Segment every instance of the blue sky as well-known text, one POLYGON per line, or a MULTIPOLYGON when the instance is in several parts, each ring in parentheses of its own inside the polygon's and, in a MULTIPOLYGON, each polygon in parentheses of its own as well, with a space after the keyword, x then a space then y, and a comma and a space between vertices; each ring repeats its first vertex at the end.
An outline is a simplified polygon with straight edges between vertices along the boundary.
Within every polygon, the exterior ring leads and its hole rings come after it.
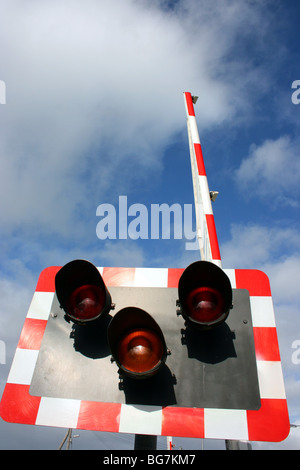
MULTIPOLYGON (((299 216, 300 196, 300 105, 292 103, 292 82, 300 80, 299 33, 300 7, 298 0, 247 1, 227 0, 144 1, 98 0, 35 1, 3 0, 1 4, 0 27, 0 79, 6 84, 6 104, 0 104, 0 228, 0 290, 2 297, 0 313, 0 340, 6 344, 6 364, 0 364, 0 389, 2 393, 27 310, 40 272, 47 266, 62 265, 75 258, 84 258, 100 266, 183 267, 200 257, 198 251, 185 251, 185 240, 100 240, 96 234, 98 205, 108 203, 118 207, 118 196, 127 196, 129 205, 136 203, 144 204, 150 212, 151 204, 193 204, 193 195, 183 91, 199 96, 195 109, 210 189, 220 191, 213 206, 223 267, 263 269, 270 277, 291 423, 300 424, 300 365, 292 362, 292 343, 300 338, 299 280, 300 258, 299 216)), ((64 430, 13 425, 0 421, 0 448, 56 448, 64 434, 64 430)), ((132 448, 131 436, 80 432, 80 437, 74 441, 74 448, 132 448)), ((300 448, 300 429, 293 428, 287 440, 280 444, 254 443, 255 448, 300 448)), ((177 446, 202 448, 200 442, 182 440, 177 446)), ((224 442, 205 441, 204 448, 224 448, 224 442)))

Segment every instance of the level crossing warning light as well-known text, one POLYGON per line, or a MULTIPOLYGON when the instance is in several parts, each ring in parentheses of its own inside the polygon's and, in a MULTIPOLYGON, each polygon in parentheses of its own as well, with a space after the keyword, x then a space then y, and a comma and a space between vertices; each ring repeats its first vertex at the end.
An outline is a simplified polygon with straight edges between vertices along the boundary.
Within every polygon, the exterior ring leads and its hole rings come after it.
POLYGON ((84 260, 73 260, 62 267, 55 276, 55 288, 57 297, 61 307, 65 311, 66 317, 76 323, 85 324, 97 319, 109 311, 112 307, 111 297, 97 268, 91 262, 84 260))
POLYGON ((131 307, 120 310, 113 318, 108 327, 108 340, 113 358, 120 368, 120 372, 132 378, 147 378, 155 375, 165 362, 167 355, 167 349, 163 333, 155 320, 145 311, 139 308, 131 307))
POLYGON ((186 321, 187 325, 198 328, 204 329, 213 328, 223 323, 226 319, 232 306, 232 290, 230 280, 223 270, 213 263, 206 261, 197 261, 188 266, 184 271, 179 279, 178 290, 179 299, 177 304, 179 307, 179 311, 186 321))
MULTIPOLYGON (((163 334, 157 322, 144 310, 134 307, 126 307, 117 312, 110 320, 107 331, 108 337, 108 342, 113 358, 119 366, 119 372, 133 378, 146 378, 155 374, 165 362, 167 354, 167 349, 163 334)), ((111 296, 98 269, 91 262, 84 260, 73 260, 62 267, 55 276, 55 290, 60 306, 65 311, 65 319, 80 325, 90 324, 106 314, 114 307, 111 296)))

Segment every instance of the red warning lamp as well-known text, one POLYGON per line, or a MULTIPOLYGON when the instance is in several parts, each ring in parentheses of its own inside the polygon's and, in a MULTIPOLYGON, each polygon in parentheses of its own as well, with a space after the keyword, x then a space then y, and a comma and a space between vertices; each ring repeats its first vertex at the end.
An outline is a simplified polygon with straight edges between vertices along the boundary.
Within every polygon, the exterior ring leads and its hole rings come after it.
POLYGON ((83 324, 95 320, 111 309, 111 297, 97 268, 90 262, 83 260, 75 260, 68 263, 59 270, 55 278, 55 286, 57 297, 61 307, 69 318, 76 323, 83 324))
POLYGON ((192 264, 185 269, 179 281, 178 288, 179 299, 178 304, 181 307, 179 313, 181 313, 188 325, 200 328, 211 328, 217 326, 227 319, 230 308, 232 308, 232 290, 229 278, 222 269, 210 262, 204 261, 199 261, 192 264))
POLYGON ((128 307, 121 310, 114 316, 109 325, 108 330, 108 341, 113 358, 119 367, 121 373, 133 378, 146 378, 154 375, 166 361, 167 349, 163 334, 159 326, 153 318, 146 311, 133 307, 128 307))
POLYGON ((200 287, 192 291, 188 294, 186 303, 187 309, 190 314, 191 319, 197 322, 202 323, 206 322, 209 323, 217 320, 222 315, 224 303, 223 298, 219 291, 213 288, 209 287, 200 287))

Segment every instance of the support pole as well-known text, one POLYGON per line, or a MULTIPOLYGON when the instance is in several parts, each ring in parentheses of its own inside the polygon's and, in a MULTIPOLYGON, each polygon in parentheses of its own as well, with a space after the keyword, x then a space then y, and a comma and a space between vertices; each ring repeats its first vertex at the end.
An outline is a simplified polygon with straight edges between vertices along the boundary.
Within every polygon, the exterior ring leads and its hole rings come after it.
POLYGON ((61 443, 58 449, 59 450, 61 450, 66 440, 68 439, 67 443, 67 447, 66 450, 69 450, 71 440, 72 430, 70 429, 69 428, 61 443))
POLYGON ((134 450, 156 450, 157 446, 157 436, 149 435, 136 434, 135 437, 134 450))
POLYGON ((226 440, 225 440, 226 451, 227 450, 252 450, 252 447, 250 442, 246 441, 226 440))
POLYGON ((72 429, 69 429, 69 433, 68 437, 67 442, 66 450, 69 450, 70 448, 71 443, 72 439, 72 429))

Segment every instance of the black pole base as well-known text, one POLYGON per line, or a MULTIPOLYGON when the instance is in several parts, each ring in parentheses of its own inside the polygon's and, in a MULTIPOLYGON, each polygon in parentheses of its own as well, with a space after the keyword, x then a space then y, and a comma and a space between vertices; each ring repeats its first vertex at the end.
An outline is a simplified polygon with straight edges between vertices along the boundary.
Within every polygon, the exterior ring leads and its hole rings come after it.
POLYGON ((157 446, 157 436, 136 434, 135 437, 134 450, 156 450, 157 446))

